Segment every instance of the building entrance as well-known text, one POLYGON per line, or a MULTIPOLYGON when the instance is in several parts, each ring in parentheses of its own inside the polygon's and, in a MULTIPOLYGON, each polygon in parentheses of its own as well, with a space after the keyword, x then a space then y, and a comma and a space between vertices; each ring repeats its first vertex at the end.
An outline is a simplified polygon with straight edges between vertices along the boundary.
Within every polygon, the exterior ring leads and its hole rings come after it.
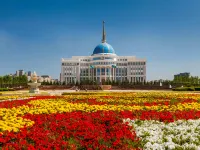
POLYGON ((104 79, 106 78, 102 78, 102 82, 101 80, 102 84, 104 84, 106 80, 104 79))

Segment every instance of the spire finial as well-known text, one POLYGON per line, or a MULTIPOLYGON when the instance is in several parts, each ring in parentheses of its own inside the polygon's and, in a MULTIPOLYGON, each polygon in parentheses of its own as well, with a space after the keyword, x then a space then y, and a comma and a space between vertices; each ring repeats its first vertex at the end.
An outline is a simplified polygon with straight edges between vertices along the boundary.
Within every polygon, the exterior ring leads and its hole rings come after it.
POLYGON ((102 39, 102 43, 105 43, 106 42, 106 38, 105 25, 104 27, 105 21, 103 21, 103 32, 102 39))

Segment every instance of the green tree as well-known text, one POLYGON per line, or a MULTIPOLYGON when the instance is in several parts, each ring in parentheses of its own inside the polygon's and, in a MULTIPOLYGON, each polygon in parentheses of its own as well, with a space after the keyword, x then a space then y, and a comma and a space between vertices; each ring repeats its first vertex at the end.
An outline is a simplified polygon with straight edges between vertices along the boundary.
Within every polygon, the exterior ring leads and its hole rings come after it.
POLYGON ((195 85, 198 85, 198 76, 195 76, 195 85))
POLYGON ((19 80, 18 76, 14 76, 13 79, 13 86, 17 86, 19 84, 19 80))
POLYGON ((176 83, 180 83, 181 81, 180 76, 177 76, 177 80, 176 83))
POLYGON ((62 85, 66 85, 66 83, 67 82, 63 81, 62 85))
POLYGON ((0 77, 0 87, 2 88, 3 81, 3 77, 1 75, 0 77))
POLYGON ((7 86, 11 85, 12 83, 12 76, 8 75, 4 75, 6 76, 3 76, 3 83, 7 86))

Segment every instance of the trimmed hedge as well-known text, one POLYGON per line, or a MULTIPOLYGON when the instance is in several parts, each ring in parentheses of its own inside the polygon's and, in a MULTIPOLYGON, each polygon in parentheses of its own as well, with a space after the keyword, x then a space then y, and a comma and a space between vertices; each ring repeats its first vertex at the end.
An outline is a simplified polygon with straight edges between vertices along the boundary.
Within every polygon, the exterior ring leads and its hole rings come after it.
POLYGON ((103 92, 75 92, 71 93, 69 92, 65 92, 61 94, 64 95, 104 95, 107 93, 103 92))
POLYGON ((174 91, 200 91, 200 87, 180 87, 172 89, 174 91))
POLYGON ((195 91, 195 88, 193 87, 181 87, 172 89, 174 91, 195 91))
POLYGON ((0 91, 14 91, 14 89, 8 88, 0 88, 0 91))
POLYGON ((195 91, 200 91, 200 87, 195 87, 195 91))

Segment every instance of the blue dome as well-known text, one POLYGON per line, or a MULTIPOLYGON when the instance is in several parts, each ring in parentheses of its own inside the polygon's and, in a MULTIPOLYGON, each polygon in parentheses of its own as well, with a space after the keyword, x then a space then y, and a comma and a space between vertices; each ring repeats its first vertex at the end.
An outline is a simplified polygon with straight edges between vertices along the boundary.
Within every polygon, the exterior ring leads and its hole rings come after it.
POLYGON ((96 54, 106 53, 111 54, 115 54, 115 52, 112 46, 107 43, 102 43, 98 45, 97 45, 93 52, 93 55, 96 54))

